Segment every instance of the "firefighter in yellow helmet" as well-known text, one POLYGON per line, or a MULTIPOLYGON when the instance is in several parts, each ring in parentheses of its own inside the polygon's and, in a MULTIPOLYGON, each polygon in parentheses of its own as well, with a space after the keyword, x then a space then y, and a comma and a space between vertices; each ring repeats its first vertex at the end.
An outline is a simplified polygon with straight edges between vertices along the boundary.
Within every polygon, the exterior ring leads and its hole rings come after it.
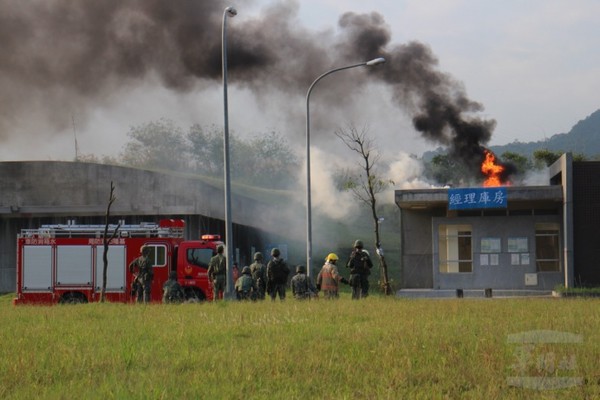
POLYGON ((330 253, 325 259, 325 263, 322 268, 317 277, 317 290, 322 291, 325 298, 328 299, 334 299, 339 297, 339 282, 348 284, 347 280, 339 274, 336 264, 339 258, 335 253, 330 253))

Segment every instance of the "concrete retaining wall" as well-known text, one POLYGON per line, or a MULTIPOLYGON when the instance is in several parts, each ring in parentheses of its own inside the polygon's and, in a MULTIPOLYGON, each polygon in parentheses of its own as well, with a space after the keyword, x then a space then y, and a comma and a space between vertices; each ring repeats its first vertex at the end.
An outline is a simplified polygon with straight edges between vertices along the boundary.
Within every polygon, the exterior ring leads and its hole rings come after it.
MULTIPOLYGON (((221 181, 215 180, 214 184, 195 175, 159 172, 116 166, 89 163, 50 161, 0 162, 0 292, 15 291, 16 236, 22 228, 36 228, 43 224, 67 223, 70 218, 80 224, 103 224, 109 197, 111 180, 115 187, 116 200, 111 207, 112 222, 124 218, 128 224, 146 221, 157 221, 163 218, 184 218, 187 224, 186 238, 197 238, 200 233, 217 233, 224 236, 224 198, 221 181)), ((276 212, 272 206, 268 208, 263 204, 232 189, 232 208, 233 236, 235 247, 243 249, 241 257, 247 258, 251 248, 262 249, 265 240, 274 240, 262 229, 265 220, 256 216, 271 215, 276 212)))

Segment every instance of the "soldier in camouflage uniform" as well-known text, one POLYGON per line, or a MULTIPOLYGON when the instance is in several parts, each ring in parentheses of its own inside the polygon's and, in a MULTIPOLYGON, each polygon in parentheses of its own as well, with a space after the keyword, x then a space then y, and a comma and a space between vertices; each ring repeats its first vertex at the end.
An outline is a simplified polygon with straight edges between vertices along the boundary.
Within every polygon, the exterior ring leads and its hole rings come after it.
POLYGON ((367 251, 363 250, 363 242, 360 240, 356 240, 353 245, 354 249, 351 254, 346 267, 350 269, 350 284, 352 287, 352 299, 359 299, 362 297, 367 297, 369 289, 369 282, 368 278, 370 274, 370 269, 374 266, 367 251))
POLYGON ((223 294, 225 290, 226 282, 226 258, 223 254, 224 250, 224 245, 217 245, 217 254, 211 258, 209 262, 208 273, 209 278, 212 283, 213 287, 213 302, 223 298, 223 294))
POLYGON ((150 247, 144 244, 140 249, 141 255, 130 263, 128 268, 130 273, 134 274, 133 288, 135 292, 136 300, 139 303, 143 302, 145 303, 149 303, 151 299, 151 286, 153 278, 153 268, 152 261, 150 258, 150 247))
POLYGON ((286 294, 287 279, 290 271, 285 261, 280 256, 280 250, 277 248, 273 248, 271 252, 272 258, 267 265, 267 289, 273 302, 279 294, 280 300, 285 300, 286 294))
POLYGON ((305 267, 302 265, 298 265, 296 268, 296 275, 293 276, 291 280, 291 286, 293 297, 300 300, 305 299, 309 299, 316 296, 316 290, 310 278, 306 275, 305 271, 305 267))
POLYGON ((163 294, 162 301, 164 304, 171 303, 182 303, 185 298, 184 292, 181 286, 177 280, 177 271, 171 271, 169 275, 169 279, 163 284, 163 294))
POLYGON ((266 291, 266 284, 267 280, 266 271, 266 267, 263 261, 263 254, 257 251, 254 255, 254 262, 250 266, 250 268, 255 287, 257 288, 257 299, 264 300, 266 291))
POLYGON ((249 266, 245 266, 242 270, 242 274, 236 281, 235 286, 236 296, 238 300, 255 300, 257 291, 253 280, 251 274, 251 270, 249 266))

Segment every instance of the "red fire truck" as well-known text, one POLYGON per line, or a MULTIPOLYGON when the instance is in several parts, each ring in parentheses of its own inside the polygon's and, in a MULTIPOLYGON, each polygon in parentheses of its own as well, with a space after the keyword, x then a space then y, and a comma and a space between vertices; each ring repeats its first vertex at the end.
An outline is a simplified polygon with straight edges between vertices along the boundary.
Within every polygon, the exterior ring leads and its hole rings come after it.
MULTIPOLYGON (((17 294, 13 304, 85 303, 99 301, 103 282, 104 225, 44 225, 37 229, 23 229, 17 239, 17 294)), ((183 235, 185 224, 183 220, 162 220, 158 223, 142 223, 138 225, 120 225, 114 238, 110 241, 107 254, 106 300, 113 302, 135 302, 131 292, 133 276, 128 269, 129 264, 138 256, 143 245, 150 247, 154 273, 151 291, 152 302, 160 302, 162 298, 162 286, 171 271, 176 269, 179 282, 185 290, 186 298, 199 301, 212 299, 213 295, 207 274, 208 263, 221 242, 219 235, 202 235, 200 240, 184 240, 183 235)), ((107 237, 111 237, 117 226, 109 225, 107 237)))

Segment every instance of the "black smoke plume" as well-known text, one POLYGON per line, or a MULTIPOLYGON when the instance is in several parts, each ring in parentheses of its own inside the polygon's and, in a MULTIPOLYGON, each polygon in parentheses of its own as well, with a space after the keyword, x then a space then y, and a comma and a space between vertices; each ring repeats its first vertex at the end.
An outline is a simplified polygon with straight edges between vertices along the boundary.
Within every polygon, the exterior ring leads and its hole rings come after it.
MULTIPOLYGON (((54 0, 38 1, 0 0, 0 44, 3 53, 0 59, 0 140, 11 135, 12 127, 28 116, 28 109, 34 106, 45 110, 45 119, 58 130, 68 128, 71 110, 76 109, 84 114, 92 108, 109 102, 110 96, 139 84, 149 77, 158 77, 163 85, 171 90, 185 92, 219 84, 221 77, 221 22, 224 8, 231 4, 216 0, 112 0, 90 1, 54 0)), ((414 41, 404 44, 392 44, 390 29, 380 14, 374 12, 369 14, 346 13, 340 17, 338 33, 312 32, 300 26, 297 19, 298 2, 282 1, 267 7, 257 19, 230 23, 228 67, 232 84, 250 88, 257 97, 266 96, 273 90, 303 96, 313 79, 329 68, 355 62, 357 53, 366 60, 382 56, 388 61, 385 65, 355 76, 351 88, 338 84, 325 94, 337 100, 331 104, 344 105, 345 94, 371 79, 391 85, 395 102, 412 118, 414 127, 428 140, 446 146, 450 153, 477 171, 483 157, 483 147, 490 139, 496 121, 477 118, 476 113, 483 110, 482 105, 469 99, 460 83, 438 69, 438 60, 427 45, 414 41)))

